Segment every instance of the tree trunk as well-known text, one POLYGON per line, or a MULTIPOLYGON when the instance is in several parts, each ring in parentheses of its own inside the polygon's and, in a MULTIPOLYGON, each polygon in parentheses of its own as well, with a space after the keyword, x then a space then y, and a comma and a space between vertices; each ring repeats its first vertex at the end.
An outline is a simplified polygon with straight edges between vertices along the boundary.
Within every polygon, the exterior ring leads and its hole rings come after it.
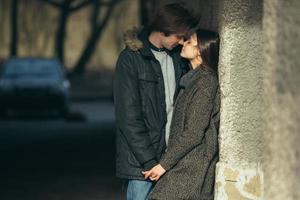
POLYGON ((63 4, 60 11, 61 15, 60 17, 58 29, 56 35, 56 42, 55 49, 57 57, 61 62, 63 65, 64 63, 64 49, 66 33, 66 27, 68 18, 70 14, 69 9, 70 4, 70 0, 66 0, 63 4))
POLYGON ((139 0, 140 8, 140 21, 141 25, 145 27, 149 25, 153 16, 155 9, 155 5, 158 3, 154 0, 139 0))
POLYGON ((11 58, 13 56, 17 56, 18 54, 18 0, 12 0, 11 7, 11 39, 10 54, 11 58))

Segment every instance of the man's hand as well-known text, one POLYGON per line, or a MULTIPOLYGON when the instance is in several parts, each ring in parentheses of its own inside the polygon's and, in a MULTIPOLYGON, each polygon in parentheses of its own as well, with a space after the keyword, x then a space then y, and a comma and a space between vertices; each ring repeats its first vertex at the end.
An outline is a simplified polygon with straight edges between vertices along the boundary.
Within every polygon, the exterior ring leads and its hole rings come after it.
POLYGON ((141 173, 143 174, 145 179, 149 179, 148 178, 153 181, 155 181, 159 180, 159 178, 167 171, 159 164, 155 166, 151 169, 151 170, 143 172, 141 173))

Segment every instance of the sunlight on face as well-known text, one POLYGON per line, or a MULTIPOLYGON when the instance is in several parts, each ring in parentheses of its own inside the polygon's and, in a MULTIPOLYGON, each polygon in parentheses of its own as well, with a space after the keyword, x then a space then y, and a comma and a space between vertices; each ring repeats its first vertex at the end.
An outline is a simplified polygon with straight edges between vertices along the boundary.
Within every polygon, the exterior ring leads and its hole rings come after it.
POLYGON ((190 38, 189 40, 190 44, 190 45, 195 46, 197 46, 198 42, 197 41, 197 37, 196 33, 193 33, 190 38))

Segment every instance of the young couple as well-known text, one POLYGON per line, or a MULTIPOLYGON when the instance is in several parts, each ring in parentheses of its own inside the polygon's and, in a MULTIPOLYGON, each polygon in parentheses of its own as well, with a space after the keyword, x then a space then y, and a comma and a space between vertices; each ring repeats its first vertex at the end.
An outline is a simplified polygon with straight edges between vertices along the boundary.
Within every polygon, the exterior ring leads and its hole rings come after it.
POLYGON ((121 53, 117 63, 114 80, 114 96, 116 116, 116 160, 117 176, 127 180, 127 187, 126 194, 127 200, 144 200, 148 199, 159 200, 212 200, 213 196, 215 176, 215 166, 218 159, 218 139, 219 111, 220 103, 218 77, 217 73, 218 63, 219 39, 218 34, 212 31, 194 28, 197 23, 185 8, 177 4, 167 4, 158 10, 150 26, 140 31, 136 30, 128 32, 125 36, 126 47, 121 53))

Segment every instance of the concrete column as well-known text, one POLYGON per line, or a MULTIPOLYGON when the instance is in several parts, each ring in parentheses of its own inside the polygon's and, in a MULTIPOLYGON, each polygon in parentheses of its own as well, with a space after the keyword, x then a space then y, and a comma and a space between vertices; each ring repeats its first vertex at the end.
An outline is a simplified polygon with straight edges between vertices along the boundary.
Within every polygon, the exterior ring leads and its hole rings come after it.
POLYGON ((221 38, 221 45, 219 69, 220 74, 221 94, 221 114, 220 135, 219 139, 220 147, 220 160, 217 166, 215 196, 215 200, 246 200, 251 199, 255 200, 262 199, 263 190, 262 154, 263 150, 262 95, 263 94, 262 85, 262 12, 263 4, 261 0, 237 0, 233 1, 219 0, 219 27, 221 38))
POLYGON ((265 142, 263 166, 265 181, 265 200, 300 200, 300 194, 300 110, 299 108, 300 98, 300 17, 299 13, 300 9, 300 0, 264 0, 264 7, 263 29, 264 37, 264 96, 266 108, 265 112, 265 125, 264 134, 265 142))

